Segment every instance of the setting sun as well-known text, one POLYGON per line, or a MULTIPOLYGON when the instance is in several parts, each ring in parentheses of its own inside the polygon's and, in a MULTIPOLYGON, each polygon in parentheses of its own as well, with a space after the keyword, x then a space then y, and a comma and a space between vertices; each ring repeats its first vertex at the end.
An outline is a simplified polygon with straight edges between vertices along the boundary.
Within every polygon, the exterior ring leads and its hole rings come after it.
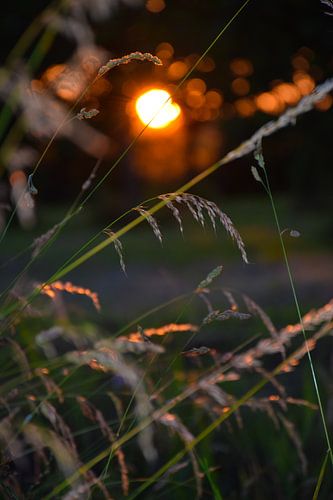
POLYGON ((158 89, 152 89, 139 96, 136 102, 136 111, 140 119, 144 124, 156 129, 166 127, 180 116, 180 107, 175 103, 169 100, 171 96, 166 90, 158 89))

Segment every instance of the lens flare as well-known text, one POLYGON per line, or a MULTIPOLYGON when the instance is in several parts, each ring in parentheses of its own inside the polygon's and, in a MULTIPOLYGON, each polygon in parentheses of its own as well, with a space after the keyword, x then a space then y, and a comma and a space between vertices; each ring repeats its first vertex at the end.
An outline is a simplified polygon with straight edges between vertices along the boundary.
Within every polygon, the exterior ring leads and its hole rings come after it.
POLYGON ((158 89, 152 89, 139 96, 135 104, 137 115, 144 124, 149 126, 149 127, 157 129, 166 127, 176 120, 180 114, 181 110, 178 104, 171 102, 170 95, 166 90, 158 89))

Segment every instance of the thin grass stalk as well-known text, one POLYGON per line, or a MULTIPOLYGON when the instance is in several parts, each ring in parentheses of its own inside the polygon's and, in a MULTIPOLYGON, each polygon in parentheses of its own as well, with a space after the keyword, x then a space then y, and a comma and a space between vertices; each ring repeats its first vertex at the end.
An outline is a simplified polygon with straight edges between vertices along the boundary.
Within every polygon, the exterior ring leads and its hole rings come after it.
POLYGON ((327 425, 322 403, 317 377, 308 343, 308 339, 305 330, 301 312, 294 279, 289 262, 288 256, 285 244, 282 236, 282 232, 278 215, 267 172, 267 171, 263 160, 260 165, 264 172, 266 183, 266 189, 271 205, 277 230, 279 235, 279 239, 288 276, 297 313, 298 320, 300 325, 306 348, 308 361, 310 366, 311 374, 315 390, 319 408, 329 455, 332 467, 333 467, 333 454, 327 425))
POLYGON ((315 489, 312 499, 313 500, 318 500, 318 498, 320 490, 324 477, 328 460, 329 456, 329 450, 328 450, 323 461, 320 471, 315 489))

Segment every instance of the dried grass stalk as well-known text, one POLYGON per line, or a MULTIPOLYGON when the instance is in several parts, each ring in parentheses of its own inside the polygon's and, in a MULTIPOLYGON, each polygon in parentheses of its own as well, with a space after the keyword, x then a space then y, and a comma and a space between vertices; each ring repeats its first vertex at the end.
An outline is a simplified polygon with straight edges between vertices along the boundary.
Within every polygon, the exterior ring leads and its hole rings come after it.
POLYGON ((41 290, 40 290, 42 294, 47 295, 51 298, 55 298, 56 292, 61 291, 65 291, 68 293, 75 294, 84 295, 90 298, 94 305, 99 312, 101 308, 99 298, 97 293, 90 290, 91 289, 81 287, 74 285, 70 282, 66 282, 64 283, 60 281, 55 281, 54 283, 41 285, 41 290))
POLYGON ((132 61, 147 61, 151 62, 156 65, 163 65, 162 61, 156 56, 149 53, 134 52, 124 56, 120 58, 111 59, 104 65, 100 68, 98 72, 98 76, 102 76, 112 69, 120 65, 127 64, 132 61))

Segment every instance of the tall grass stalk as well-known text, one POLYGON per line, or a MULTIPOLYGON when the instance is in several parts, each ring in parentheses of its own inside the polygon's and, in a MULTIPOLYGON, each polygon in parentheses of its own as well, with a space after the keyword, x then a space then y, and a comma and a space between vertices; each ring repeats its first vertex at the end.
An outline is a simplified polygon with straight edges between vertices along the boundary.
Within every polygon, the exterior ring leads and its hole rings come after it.
MULTIPOLYGON (((259 170, 264 172, 264 180, 261 179, 260 174, 258 179, 264 188, 269 198, 274 217, 284 261, 297 313, 298 320, 301 326, 302 333, 305 343, 309 365, 318 403, 327 446, 327 452, 330 458, 331 464, 333 468, 333 455, 329 433, 324 412, 316 373, 308 343, 308 339, 305 330, 298 297, 296 290, 295 282, 291 268, 283 235, 277 209, 272 192, 262 150, 260 143, 255 154, 256 159, 260 168, 259 170)), ((253 174, 258 173, 256 169, 253 174)))

